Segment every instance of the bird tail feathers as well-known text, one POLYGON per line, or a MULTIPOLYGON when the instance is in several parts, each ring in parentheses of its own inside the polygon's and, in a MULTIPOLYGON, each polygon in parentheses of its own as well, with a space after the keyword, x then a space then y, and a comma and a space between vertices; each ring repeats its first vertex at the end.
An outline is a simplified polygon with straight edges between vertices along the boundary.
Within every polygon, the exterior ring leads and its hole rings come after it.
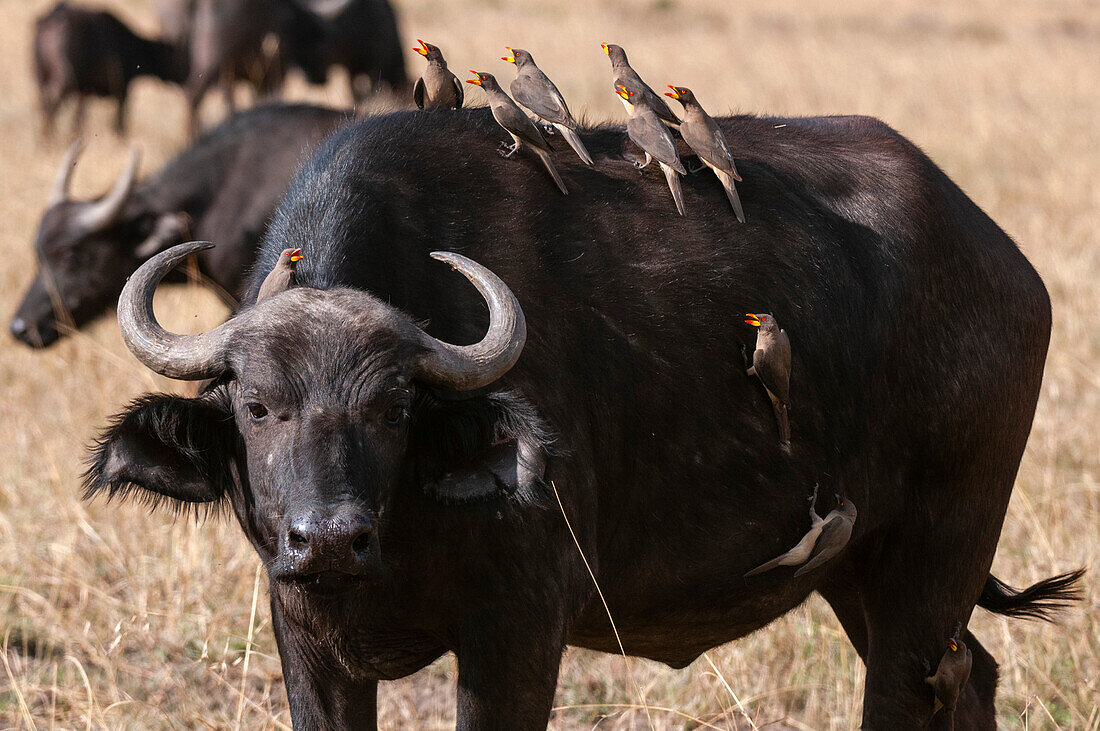
POLYGON ((791 437, 788 413, 787 407, 781 402, 773 399, 772 403, 780 437, 781 444, 785 446, 789 446, 791 437))
POLYGON ((667 181, 678 211, 681 216, 686 216, 681 185, 678 172, 671 167, 663 163, 659 164, 666 177, 667 181))
POLYGON ((784 555, 773 559, 766 562, 744 574, 745 577, 754 576, 769 571, 782 565, 782 561, 786 554, 784 555))
POLYGON ((552 162, 549 153, 537 148, 532 148, 537 153, 555 182, 563 194, 567 195, 568 191, 563 181, 552 162))
POLYGON ((557 129, 570 146, 585 163, 590 166, 594 165, 593 160, 576 131, 560 124, 555 123, 553 126, 557 129))
POLYGON ((739 222, 744 223, 746 219, 743 208, 736 189, 733 176, 723 171, 715 170, 716 175, 721 182, 731 205, 739 222))

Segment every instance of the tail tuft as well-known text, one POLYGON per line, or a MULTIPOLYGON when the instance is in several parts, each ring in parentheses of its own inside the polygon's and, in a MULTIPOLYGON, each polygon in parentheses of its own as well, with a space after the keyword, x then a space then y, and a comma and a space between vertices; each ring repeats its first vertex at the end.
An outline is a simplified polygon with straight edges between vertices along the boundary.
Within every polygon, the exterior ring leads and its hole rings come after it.
POLYGON ((1017 591, 990 574, 978 601, 978 605, 991 612, 1011 617, 1031 619, 1054 622, 1053 614, 1084 598, 1079 582, 1087 572, 1083 567, 1074 571, 1062 574, 1042 580, 1022 590, 1017 591))

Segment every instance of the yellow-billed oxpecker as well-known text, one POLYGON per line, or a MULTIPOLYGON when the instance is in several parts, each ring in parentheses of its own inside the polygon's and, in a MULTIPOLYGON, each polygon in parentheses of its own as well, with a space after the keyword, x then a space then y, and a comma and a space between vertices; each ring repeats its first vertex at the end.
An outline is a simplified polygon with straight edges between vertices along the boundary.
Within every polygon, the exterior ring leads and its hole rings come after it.
POLYGON ((772 403, 778 426, 781 444, 789 450, 790 432, 788 413, 790 404, 789 399, 789 383, 791 367, 791 351, 789 338, 784 330, 780 329, 773 315, 769 314, 756 315, 748 313, 745 322, 757 328, 756 347, 752 357, 753 364, 747 370, 748 376, 756 375, 763 385, 772 403))
POLYGON ((534 114, 545 123, 552 125, 552 129, 557 129, 572 148, 587 165, 593 165, 593 160, 576 132, 577 124, 570 112, 564 98, 556 86, 536 64, 530 54, 522 49, 507 47, 509 54, 500 59, 516 64, 517 75, 510 85, 511 94, 516 102, 534 114))
POLYGON ((712 170, 721 182, 738 220, 743 223, 745 219, 743 208, 734 184, 742 179, 736 169, 733 157, 730 151, 724 134, 714 119, 703 109, 690 89, 669 85, 671 91, 664 94, 678 101, 684 106, 684 117, 679 129, 684 140, 700 158, 701 162, 712 170))
POLYGON ((959 696, 970 675, 973 659, 971 651, 960 638, 962 627, 961 622, 956 625, 954 635, 947 641, 947 646, 934 675, 925 678, 925 682, 933 688, 935 698, 934 713, 944 708, 953 713, 959 696))
POLYGON ((746 577, 753 576, 781 566, 799 566, 806 562, 809 558, 826 521, 816 512, 816 502, 820 485, 815 484, 810 500, 810 511, 811 526, 800 541, 791 549, 785 553, 753 569, 745 574, 746 577))
POLYGON ((295 281, 297 264, 303 257, 300 249, 283 249, 274 267, 261 283, 256 301, 258 302, 268 297, 295 286, 295 281))
POLYGON ((808 561, 795 572, 794 576, 799 577, 816 569, 834 558, 847 546, 853 531, 857 513, 854 503, 838 494, 834 494, 838 506, 825 516, 822 526, 808 561))
POLYGON ((438 47, 417 38, 420 46, 412 49, 426 58, 427 66, 421 78, 415 83, 413 93, 415 103, 418 108, 440 108, 457 109, 462 107, 464 99, 464 91, 459 80, 448 68, 447 63, 438 47))
MULTIPOLYGON (((674 128, 678 127, 681 122, 668 105, 652 88, 647 85, 630 65, 625 52, 619 45, 602 43, 601 46, 610 59, 612 67, 612 83, 617 86, 621 84, 634 91, 637 98, 644 99, 664 124, 674 128)), ((623 103, 629 113, 635 100, 623 98, 623 103)))
POLYGON ((629 102, 628 111, 631 115, 627 127, 628 137, 645 152, 645 163, 634 163, 638 170, 646 167, 653 159, 657 160, 666 178, 680 216, 686 215, 679 176, 687 173, 677 153, 674 139, 650 105, 637 97, 637 91, 624 84, 616 84, 616 93, 623 99, 629 102))
POLYGON ((477 78, 465 80, 469 83, 480 86, 487 94, 494 119, 507 131, 514 141, 513 147, 501 150, 502 157, 508 158, 518 150, 521 144, 525 144, 537 154, 563 194, 569 193, 550 158, 552 149, 540 130, 511 98, 502 89, 493 75, 470 70, 477 78))

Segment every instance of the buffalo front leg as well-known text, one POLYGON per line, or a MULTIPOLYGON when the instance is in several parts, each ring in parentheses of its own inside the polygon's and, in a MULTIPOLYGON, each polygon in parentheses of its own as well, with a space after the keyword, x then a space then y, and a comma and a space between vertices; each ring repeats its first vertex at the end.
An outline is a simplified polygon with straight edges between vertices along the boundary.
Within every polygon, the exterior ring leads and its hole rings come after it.
POLYGON ((324 730, 351 729, 371 731, 377 728, 377 681, 357 680, 349 677, 345 669, 319 649, 317 642, 299 627, 287 619, 278 601, 274 597, 271 602, 273 625, 280 656, 293 727, 297 729, 324 730))
POLYGON ((511 642, 501 635, 473 638, 463 644, 458 653, 457 731, 533 731, 547 728, 554 699, 563 643, 555 641, 533 643, 534 635, 523 633, 511 635, 511 642))

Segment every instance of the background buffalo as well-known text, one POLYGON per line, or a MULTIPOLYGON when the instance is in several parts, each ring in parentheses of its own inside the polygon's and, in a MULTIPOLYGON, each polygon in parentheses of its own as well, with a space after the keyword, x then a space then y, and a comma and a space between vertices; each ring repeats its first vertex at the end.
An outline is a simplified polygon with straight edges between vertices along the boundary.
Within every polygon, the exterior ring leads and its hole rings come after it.
MULTIPOLYGON (((1100 213, 1094 182, 1100 163, 1094 132, 1100 97, 1083 91, 1100 85, 1094 57, 1100 30, 1090 7, 1011 0, 990 5, 888 4, 859 0, 838 14, 834 3, 755 2, 726 7, 707 2, 615 4, 562 2, 521 5, 411 0, 397 4, 406 33, 440 44, 458 69, 494 63, 504 44, 529 48, 580 114, 622 120, 621 106, 610 90, 601 40, 622 43, 647 79, 690 86, 716 115, 730 108, 788 114, 862 112, 882 117, 923 147, 1021 246, 1047 283, 1056 318, 1037 416, 993 572, 1017 586, 1100 558, 1096 477, 1100 472, 1093 425, 1100 419, 1097 259, 1094 221, 1100 213)), ((0 675, 1 693, 17 688, 39 728, 47 725, 166 725, 165 713, 179 725, 209 724, 262 726, 289 720, 265 606, 250 613, 257 560, 231 520, 201 526, 134 508, 79 503, 76 488, 82 442, 118 404, 158 382, 123 349, 114 321, 106 319, 47 353, 34 353, 5 337, 0 340, 0 433, 7 451, 0 470, 0 624, 7 628, 11 677, 0 675), (74 662, 87 673, 93 705, 74 662)), ((709 656, 758 724, 787 716, 814 728, 847 727, 858 716, 862 666, 824 603, 814 600, 762 632, 709 656)), ((1100 597, 1092 581, 1086 603, 1057 628, 976 615, 974 629, 1002 665, 999 717, 1003 725, 1087 726, 1096 704, 1091 678, 1100 659, 1094 624, 1100 597)), ((28 28, 50 2, 19 2, 0 7, 0 37, 14 62, 0 77, 2 150, 0 303, 12 313, 35 264, 31 242, 64 145, 38 150, 28 28)), ((745 719, 705 659, 684 670, 576 651, 564 663, 554 723, 563 728, 589 728, 607 713, 599 728, 633 728, 647 724, 632 677, 652 707, 666 707, 722 727, 745 719)), ((145 151, 143 168, 156 170, 179 150, 187 109, 178 92, 137 82, 129 122, 145 151)), ((446 659, 410 680, 384 686, 381 712, 398 727, 453 724, 447 688, 454 676, 446 659)), ((211 327, 225 316, 212 295, 198 288, 168 287, 157 297, 158 314, 174 329, 211 327)), ((107 189, 125 161, 128 147, 106 137, 87 150, 74 193, 83 198, 107 189)), ((335 82, 315 91, 293 83, 289 95, 345 103, 346 87, 335 82)), ((151 2, 103 4, 132 14, 146 35, 156 28, 151 2)), ((690 724, 678 714, 652 710, 658 729, 690 724)), ((89 120, 109 127, 111 105, 92 104, 89 120)), ((0 714, 10 726, 21 718, 17 700, 0 714)), ((405 51, 412 72, 422 60, 405 51)))

